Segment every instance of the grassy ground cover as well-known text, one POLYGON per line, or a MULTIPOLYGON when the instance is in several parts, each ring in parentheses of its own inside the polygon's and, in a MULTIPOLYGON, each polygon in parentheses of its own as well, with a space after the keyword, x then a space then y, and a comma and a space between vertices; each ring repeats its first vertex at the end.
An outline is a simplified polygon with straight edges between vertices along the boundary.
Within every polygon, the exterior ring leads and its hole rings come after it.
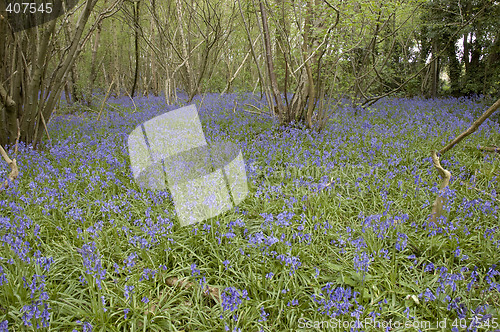
MULTIPOLYGON (((270 119, 240 110, 247 103, 259 104, 249 95, 207 95, 199 111, 208 141, 229 140, 238 144, 244 153, 250 190, 249 196, 236 209, 196 225, 180 228, 169 192, 140 190, 132 179, 126 144, 127 136, 135 126, 178 105, 164 105, 159 97, 136 99, 137 111, 128 99, 110 100, 115 105, 96 121, 97 113, 79 111, 54 117, 49 125, 51 139, 38 151, 20 145, 17 158, 21 173, 16 183, 0 195, 0 331, 50 330, 57 331, 380 331, 485 331, 500 329, 500 247, 498 200, 500 185, 500 159, 498 154, 482 153, 475 148, 500 143, 500 125, 488 119, 478 131, 441 158, 442 165, 452 172, 447 219, 432 224, 427 218, 438 189, 438 176, 432 165, 429 150, 439 148, 467 127, 487 107, 479 101, 464 99, 391 99, 364 110, 343 106, 331 119, 327 128, 320 134, 292 126, 283 129, 270 119)), ((9 170, 4 164, 0 176, 4 180, 9 170)))

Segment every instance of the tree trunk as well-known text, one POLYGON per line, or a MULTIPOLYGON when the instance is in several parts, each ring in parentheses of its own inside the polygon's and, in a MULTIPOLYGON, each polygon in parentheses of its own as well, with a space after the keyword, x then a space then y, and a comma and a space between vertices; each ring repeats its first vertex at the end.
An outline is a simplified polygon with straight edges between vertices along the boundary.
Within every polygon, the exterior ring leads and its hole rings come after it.
POLYGON ((99 42, 101 30, 101 26, 100 23, 97 27, 94 39, 94 43, 92 49, 91 65, 90 70, 89 89, 87 99, 87 104, 89 107, 92 103, 94 86, 97 76, 97 71, 98 69, 96 64, 97 62, 97 51, 99 46, 99 42))
POLYGON ((449 74, 451 89, 451 94, 454 96, 458 96, 460 93, 460 88, 461 68, 459 60, 457 58, 457 54, 456 50, 455 43, 448 43, 447 48, 447 56, 449 60, 449 74))
POLYGON ((183 66, 184 72, 184 76, 185 86, 188 94, 190 97, 193 93, 194 88, 193 79, 194 74, 193 73, 190 62, 190 57, 188 49, 188 41, 184 29, 183 25, 184 23, 184 19, 181 0, 176 0, 176 6, 178 22, 178 26, 181 42, 182 59, 184 64, 183 66))
MULTIPOLYGON (((262 0, 259 1, 262 22, 264 42, 265 49, 266 55, 266 64, 268 71, 268 75, 271 87, 271 89, 277 111, 279 117, 281 122, 288 122, 289 118, 287 115, 287 110, 285 110, 279 89, 275 73, 272 51, 271 46, 270 35, 268 23, 266 10, 262 0)), ((270 109, 274 105, 269 105, 270 109)))
POLYGON ((133 83, 131 94, 132 99, 133 98, 137 87, 138 78, 139 74, 139 60, 140 56, 139 47, 139 25, 140 5, 140 1, 138 1, 134 3, 134 11, 133 9, 134 15, 134 27, 135 35, 134 33, 135 49, 135 67, 133 83))
POLYGON ((113 21, 111 27, 111 28, 113 32, 112 47, 115 52, 113 59, 113 74, 114 78, 113 79, 115 83, 115 87, 114 90, 115 96, 119 96, 121 93, 122 86, 121 82, 120 65, 120 58, 121 50, 119 46, 118 39, 118 29, 114 23, 113 21))
POLYGON ((437 96, 439 80, 439 70, 438 45, 437 40, 434 39, 432 43, 432 47, 431 80, 431 87, 430 94, 431 98, 435 98, 437 96))
POLYGON ((5 130, 7 134, 2 136, 5 140, 0 144, 13 143, 17 135, 11 135, 17 131, 17 122, 19 118, 20 128, 20 140, 28 144, 32 144, 36 147, 46 130, 46 124, 60 98, 62 90, 66 82, 65 78, 82 48, 83 44, 105 16, 118 10, 123 0, 117 0, 97 17, 96 23, 87 30, 86 36, 82 39, 85 26, 91 12, 98 0, 87 0, 83 7, 74 33, 71 37, 69 45, 65 50, 61 59, 54 65, 51 75, 47 78, 47 70, 52 56, 56 53, 53 48, 54 43, 49 43, 55 32, 56 19, 51 21, 41 27, 20 32, 13 35, 14 41, 8 46, 14 64, 11 69, 10 86, 9 91, 3 87, 4 77, 0 81, 0 91, 1 101, 5 110, 4 117, 7 121, 5 130), (17 114, 13 113, 13 107, 17 107, 17 114), (21 60, 14 61, 17 57, 21 60))

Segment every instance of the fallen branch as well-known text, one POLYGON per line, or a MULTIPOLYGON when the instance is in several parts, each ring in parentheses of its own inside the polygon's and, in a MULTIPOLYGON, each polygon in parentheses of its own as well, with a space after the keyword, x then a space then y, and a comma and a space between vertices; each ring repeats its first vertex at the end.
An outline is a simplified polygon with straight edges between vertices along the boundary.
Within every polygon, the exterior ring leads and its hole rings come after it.
POLYGON ((496 153, 500 153, 500 148, 495 146, 493 147, 486 147, 480 146, 477 148, 481 151, 491 152, 496 153))
MULTIPOLYGON (((431 155, 434 167, 437 169, 441 179, 440 189, 437 197, 432 207, 431 219, 429 220, 436 222, 442 215, 443 211, 446 207, 447 199, 444 194, 445 193, 445 189, 449 184, 451 173, 443 168, 440 163, 439 158, 435 150, 432 150, 431 155)), ((480 125, 500 107, 500 98, 495 103, 484 112, 468 129, 459 135, 451 142, 439 151, 441 155, 448 151, 465 138, 476 131, 480 125)))
POLYGON ((487 192, 476 187, 475 186, 475 185, 471 187, 467 186, 466 182, 460 181, 460 184, 466 186, 467 189, 473 189, 485 195, 489 196, 493 199, 498 202, 500 202, 500 199, 496 198, 497 197, 492 194, 487 192))
MULTIPOLYGON (((44 117, 42 112, 40 112, 41 118, 44 128, 45 131, 49 140, 49 142, 52 146, 52 141, 50 135, 48 131, 47 124, 44 117)), ((17 145, 16 146, 17 148, 17 145)))
POLYGON ((137 112, 137 107, 134 100, 128 92, 128 91, 125 90, 125 92, 129 98, 129 100, 130 98, 134 106, 135 112, 137 112))
POLYGON ((241 109, 245 112, 246 112, 259 115, 266 115, 271 116, 271 114, 260 109, 254 105, 247 103, 243 106, 248 106, 253 108, 257 110, 258 111, 254 111, 243 109, 241 109))
MULTIPOLYGON (((184 280, 180 280, 176 277, 168 277, 165 282, 168 286, 175 287, 180 287, 183 289, 188 289, 192 288, 195 284, 191 282, 184 280)), ((212 297, 215 301, 220 301, 220 292, 218 288, 207 286, 207 290, 204 290, 202 294, 207 297, 212 297)))
POLYGON ((498 99, 492 106, 488 108, 488 110, 483 113, 468 129, 459 135, 451 142, 439 151, 441 155, 443 154, 452 148, 461 141, 469 135, 475 132, 482 123, 497 110, 500 106, 500 99, 498 99))

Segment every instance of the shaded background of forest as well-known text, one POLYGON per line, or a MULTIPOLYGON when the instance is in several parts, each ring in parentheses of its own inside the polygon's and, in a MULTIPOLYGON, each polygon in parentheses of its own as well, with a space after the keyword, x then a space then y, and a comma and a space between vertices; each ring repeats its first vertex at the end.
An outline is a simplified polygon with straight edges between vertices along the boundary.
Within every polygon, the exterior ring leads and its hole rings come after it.
POLYGON ((45 126, 62 95, 71 103, 98 105, 96 94, 127 95, 164 95, 167 103, 174 103, 178 90, 187 93, 189 102, 195 95, 209 92, 257 92, 266 98, 271 111, 283 122, 298 121, 313 126, 326 118, 332 97, 347 97, 362 105, 368 105, 387 95, 436 97, 445 96, 496 95, 500 89, 500 2, 491 0, 375 1, 308 0, 304 1, 264 0, 242 1, 214 0, 136 1, 112 0, 89 0, 81 3, 61 18, 37 28, 12 33, 5 19, 0 19, 0 67, 0 144, 13 143, 19 120, 22 141, 35 142, 40 141, 45 126))

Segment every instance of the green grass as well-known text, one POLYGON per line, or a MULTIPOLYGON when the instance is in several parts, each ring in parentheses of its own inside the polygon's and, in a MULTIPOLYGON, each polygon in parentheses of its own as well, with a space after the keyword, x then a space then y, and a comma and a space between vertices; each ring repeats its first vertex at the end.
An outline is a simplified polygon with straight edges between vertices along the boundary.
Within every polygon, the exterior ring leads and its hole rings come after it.
MULTIPOLYGON (((89 322, 93 331, 221 331, 228 330, 255 331, 309 331, 344 330, 358 318, 363 323, 374 315, 381 326, 391 323, 394 331, 450 331, 453 324, 470 323, 480 315, 491 315, 491 319, 479 323, 479 331, 495 330, 500 318, 499 276, 495 272, 499 262, 498 201, 490 196, 499 188, 499 155, 479 153, 474 146, 500 141, 500 133, 493 123, 442 157, 443 166, 453 172, 452 195, 446 220, 434 226, 427 221, 439 179, 429 160, 431 149, 438 148, 470 123, 463 114, 449 115, 450 100, 389 102, 355 115, 347 108, 327 130, 321 134, 290 128, 283 132, 272 122, 233 112, 228 100, 204 101, 219 111, 201 116, 208 139, 215 142, 222 136, 239 143, 247 163, 250 193, 238 208, 193 226, 180 227, 168 192, 141 191, 130 175, 125 136, 134 126, 158 113, 146 100, 137 104, 142 113, 133 115, 131 106, 124 103, 122 115, 96 124, 94 116, 69 115, 51 120, 52 144, 37 152, 23 147, 17 158, 22 172, 15 186, 0 194, 0 262, 6 281, 0 284, 0 322, 8 320, 9 331, 33 331, 23 320, 27 306, 40 299, 40 314, 45 303, 50 307, 49 327, 42 327, 43 318, 31 318, 30 323, 48 331, 91 330, 82 323, 89 322), (224 291, 229 286, 248 293, 234 311, 225 309, 220 300, 206 295, 200 284, 224 291), (355 297, 331 299, 341 287, 360 293, 355 297), (330 316, 324 313, 325 306, 345 306, 346 312, 330 316), (171 286, 171 277, 193 282, 192 287, 171 286), (37 256, 54 259, 48 269, 36 263, 37 256), (463 320, 453 303, 466 308, 463 320), (33 291, 29 288, 34 275, 38 276, 33 291), (437 297, 426 301, 427 289, 437 297), (126 285, 135 287, 126 298, 126 285), (442 123, 447 130, 441 130, 435 123, 442 123), (471 312, 484 304, 484 311, 471 312), (435 269, 425 269, 432 263, 435 269)), ((380 331, 372 325, 364 325, 359 331, 380 331)))

